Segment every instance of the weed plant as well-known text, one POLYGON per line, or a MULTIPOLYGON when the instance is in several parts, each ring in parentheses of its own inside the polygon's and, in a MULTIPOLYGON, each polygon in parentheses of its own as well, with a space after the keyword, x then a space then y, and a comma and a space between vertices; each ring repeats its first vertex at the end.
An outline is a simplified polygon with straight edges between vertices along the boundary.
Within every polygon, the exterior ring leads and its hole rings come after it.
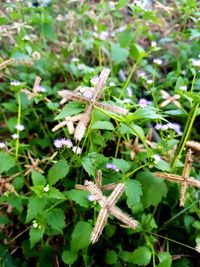
POLYGON ((43 267, 80 266, 125 266, 182 267, 199 266, 200 238, 200 167, 199 163, 200 139, 199 133, 200 97, 200 6, 198 0, 150 1, 130 1, 126 0, 112 1, 70 1, 42 0, 22 1, 1 1, 0 12, 0 168, 0 267, 16 267, 39 266, 43 267))

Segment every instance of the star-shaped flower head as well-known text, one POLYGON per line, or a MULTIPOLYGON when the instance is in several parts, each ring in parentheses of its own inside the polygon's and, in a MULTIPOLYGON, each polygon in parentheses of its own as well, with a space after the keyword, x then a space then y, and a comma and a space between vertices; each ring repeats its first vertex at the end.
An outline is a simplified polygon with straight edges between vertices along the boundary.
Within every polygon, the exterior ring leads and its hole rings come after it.
POLYGON ((181 108, 181 106, 179 102, 176 100, 180 99, 180 95, 177 94, 173 96, 169 96, 171 95, 167 92, 163 90, 161 90, 162 98, 165 100, 159 105, 162 107, 164 107, 171 103, 178 107, 179 108, 181 108))
POLYGON ((105 68, 102 71, 96 82, 94 87, 84 87, 80 86, 76 89, 74 91, 64 90, 59 91, 58 94, 62 97, 61 104, 63 104, 70 100, 73 100, 88 104, 87 105, 86 109, 83 114, 79 114, 73 117, 66 117, 64 121, 55 126, 51 131, 55 131, 62 127, 66 125, 70 133, 74 132, 74 136, 76 140, 80 141, 83 137, 87 127, 90 121, 92 112, 95 106, 96 107, 103 109, 109 112, 117 113, 122 115, 126 115, 129 111, 123 108, 97 101, 102 97, 105 84, 111 70, 105 68), (74 131, 73 122, 78 122, 77 126, 74 131))
POLYGON ((95 201, 94 200, 98 202, 101 208, 91 235, 91 240, 92 244, 96 242, 99 238, 101 234, 109 216, 110 215, 112 215, 129 227, 134 229, 137 227, 138 223, 136 220, 125 213, 122 210, 115 206, 116 203, 119 199, 123 193, 125 188, 125 184, 124 183, 120 183, 116 185, 114 184, 109 184, 103 187, 102 188, 101 181, 102 177, 101 175, 101 171, 97 171, 96 183, 89 181, 86 180, 84 186, 82 185, 76 185, 76 188, 89 191, 92 197, 92 201, 95 201), (114 189, 111 194, 107 197, 103 195, 102 191, 103 189, 108 190, 109 190, 113 189, 114 187, 114 189))
POLYGON ((163 178, 170 181, 180 183, 181 185, 180 204, 180 206, 184 206, 184 203, 186 195, 187 189, 189 185, 194 186, 198 188, 200 188, 200 181, 195 179, 191 177, 189 177, 190 170, 192 162, 192 153, 191 149, 189 149, 186 155, 185 164, 184 162, 184 167, 182 175, 179 175, 167 173, 162 173, 158 172, 154 173, 155 176, 163 178))

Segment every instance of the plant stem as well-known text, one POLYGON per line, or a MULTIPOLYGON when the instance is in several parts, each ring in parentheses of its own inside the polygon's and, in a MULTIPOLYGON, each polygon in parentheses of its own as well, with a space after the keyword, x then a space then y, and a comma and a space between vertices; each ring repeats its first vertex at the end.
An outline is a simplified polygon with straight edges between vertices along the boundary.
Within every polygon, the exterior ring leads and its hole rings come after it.
MULTIPOLYGON (((17 121, 17 125, 20 125, 21 115, 21 98, 20 93, 19 91, 17 95, 18 109, 18 114, 17 121)), ((19 145, 19 138, 16 139, 15 150, 15 156, 17 161, 18 161, 19 145)), ((19 137, 20 132, 18 128, 17 130, 17 134, 19 137)))
POLYGON ((140 57, 139 57, 135 64, 132 66, 131 71, 126 81, 123 86, 120 94, 119 99, 121 99, 123 95, 125 89, 127 88, 132 76, 135 71, 135 70, 141 59, 140 57))
POLYGON ((171 167, 173 171, 175 169, 178 160, 181 156, 181 154, 185 146, 186 142, 187 141, 192 129, 194 122, 195 118, 196 118, 199 106, 199 103, 196 103, 190 111, 188 115, 188 117, 183 134, 178 147, 174 158, 171 167))

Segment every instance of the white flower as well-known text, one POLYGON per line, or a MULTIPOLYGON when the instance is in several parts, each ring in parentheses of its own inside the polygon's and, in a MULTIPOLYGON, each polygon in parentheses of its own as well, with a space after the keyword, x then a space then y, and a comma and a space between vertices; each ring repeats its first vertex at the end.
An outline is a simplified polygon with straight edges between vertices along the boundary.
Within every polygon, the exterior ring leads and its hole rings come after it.
POLYGON ((152 41, 151 44, 152 47, 156 47, 157 46, 157 42, 156 41, 152 41))
POLYGON ((200 59, 193 59, 192 62, 193 67, 197 67, 200 68, 200 59))
POLYGON ((163 60, 159 58, 155 59, 154 58, 153 63, 154 63, 158 65, 162 65, 163 64, 163 60))
POLYGON ((92 202, 97 200, 96 199, 95 195, 90 194, 88 197, 88 200, 92 202))
POLYGON ((77 146, 73 146, 72 151, 78 155, 81 154, 82 150, 81 148, 77 146))
POLYGON ((36 86, 35 89, 37 92, 46 92, 46 88, 45 88, 41 86, 36 86))
POLYGON ((74 57, 72 57, 71 61, 74 62, 78 62, 80 60, 78 58, 74 57))
POLYGON ((132 95, 132 91, 131 87, 128 86, 126 90, 127 90, 128 96, 128 97, 132 97, 133 93, 132 95))
POLYGON ((21 82, 19 81, 11 81, 10 84, 12 86, 17 86, 21 85, 21 82))
POLYGON ((185 85, 183 85, 179 87, 180 90, 185 91, 187 90, 187 86, 185 85))
POLYGON ((23 131, 25 129, 24 125, 20 124, 18 124, 15 126, 15 130, 16 129, 19 131, 23 131))
POLYGON ((49 185, 46 185, 43 189, 44 192, 48 192, 49 190, 49 185))
POLYGON ((28 41, 30 41, 30 37, 27 35, 25 35, 23 39, 23 40, 28 41))
POLYGON ((110 1, 109 4, 109 6, 111 10, 115 10, 115 4, 117 4, 113 1, 110 1))
POLYGON ((155 164, 159 162, 161 159, 161 157, 157 154, 156 154, 153 156, 155 164))
POLYGON ((99 39, 103 41, 107 39, 109 37, 109 33, 106 31, 102 31, 99 35, 99 39))
POLYGON ((34 220, 32 225, 34 229, 35 228, 39 228, 37 227, 39 226, 36 220, 34 220))
POLYGON ((198 253, 200 253, 200 244, 197 244, 196 248, 195 248, 198 253))
POLYGON ((79 64, 78 65, 78 69, 81 70, 82 70, 87 66, 83 63, 79 64))
POLYGON ((147 82, 147 84, 152 84, 153 82, 153 80, 152 79, 148 79, 147 82))
POLYGON ((115 83, 114 82, 110 82, 109 85, 111 87, 115 86, 115 83))
POLYGON ((6 146, 7 145, 3 142, 0 142, 0 148, 5 148, 6 146))
POLYGON ((19 137, 19 135, 18 134, 14 134, 10 136, 14 139, 18 139, 19 137))

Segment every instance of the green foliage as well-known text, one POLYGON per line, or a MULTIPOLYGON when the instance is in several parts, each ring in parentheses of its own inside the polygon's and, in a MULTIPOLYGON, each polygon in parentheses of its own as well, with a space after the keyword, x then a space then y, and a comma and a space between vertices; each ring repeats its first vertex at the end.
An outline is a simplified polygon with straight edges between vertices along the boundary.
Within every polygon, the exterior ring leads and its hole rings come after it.
POLYGON ((6 172, 7 171, 11 168, 15 166, 15 158, 12 156, 6 153, 0 152, 0 157, 1 161, 0 166, 0 173, 6 172))
POLYGON ((166 196, 167 190, 165 183, 160 179, 154 176, 152 173, 148 172, 142 172, 137 175, 137 179, 142 185, 142 194, 141 201, 144 207, 146 208, 152 206, 150 205, 156 206, 161 202, 162 198, 166 196))
POLYGON ((60 160, 52 166, 48 172, 48 176, 47 177, 48 181, 51 186, 58 182, 59 180, 63 178, 68 174, 70 166, 69 165, 66 160, 60 160))
POLYGON ((138 265, 139 266, 145 266, 149 264, 151 259, 151 253, 149 249, 147 247, 143 246, 141 247, 139 247, 135 250, 133 252, 131 256, 130 262, 131 261, 133 263, 138 265))
MULTIPOLYGON (((1 41, 0 60, 0 93, 1 97, 0 114, 0 229, 0 266, 11 267, 41 266, 45 267, 58 266, 117 266, 189 267, 198 265, 198 255, 194 248, 200 244, 199 201, 198 186, 188 186, 183 207, 179 207, 179 198, 183 189, 180 185, 181 175, 186 168, 184 163, 188 149, 188 140, 200 142, 198 118, 200 111, 200 78, 199 41, 200 31, 198 1, 194 0, 168 1, 131 1, 127 0, 113 1, 85 1, 30 0, 26 1, 1 1, 0 22, 1 41), (96 244, 91 244, 91 232, 97 221, 100 210, 104 208, 104 201, 100 202, 101 194, 95 195, 85 189, 85 180, 96 182, 97 170, 102 171, 102 184, 97 185, 107 199, 112 194, 112 190, 104 187, 109 184, 125 183, 125 190, 115 205, 139 223, 135 230, 110 215, 96 244), (110 74, 102 88, 95 84, 101 71, 106 68, 110 68, 110 74), (70 96, 61 98, 59 90, 68 90, 70 96), (176 181, 167 181, 171 174, 180 176, 176 181), (165 178, 156 177, 155 172, 165 173, 165 178), (83 138, 75 138, 78 129, 83 134, 83 138)), ((189 175, 198 181, 200 176, 200 168, 198 146, 197 142, 193 148, 191 168, 189 175)))
POLYGON ((78 251, 81 249, 87 248, 89 246, 90 242, 90 235, 92 230, 92 226, 89 223, 81 221, 76 224, 71 237, 71 250, 74 251, 78 251))

